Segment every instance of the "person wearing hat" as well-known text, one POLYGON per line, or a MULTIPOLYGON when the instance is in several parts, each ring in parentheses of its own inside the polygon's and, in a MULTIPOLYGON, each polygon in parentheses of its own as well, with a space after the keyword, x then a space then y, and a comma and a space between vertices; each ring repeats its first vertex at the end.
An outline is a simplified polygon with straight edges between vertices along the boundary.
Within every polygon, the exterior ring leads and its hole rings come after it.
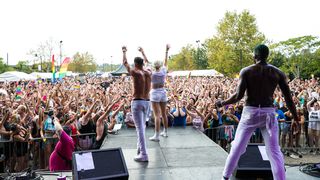
POLYGON ((231 149, 226 161, 225 167, 223 173, 223 179, 229 179, 237 165, 240 157, 246 150, 246 146, 249 141, 253 131, 257 128, 260 128, 266 145, 266 151, 267 155, 270 160, 271 167, 273 174, 273 179, 278 180, 285 180, 285 172, 283 155, 280 149, 278 137, 278 122, 275 115, 275 110, 273 106, 273 95, 278 84, 285 98, 287 105, 293 116, 291 127, 293 130, 297 130, 299 120, 295 106, 290 93, 290 89, 288 84, 286 75, 279 69, 267 63, 267 59, 269 54, 269 48, 265 45, 262 44, 255 47, 254 52, 254 60, 255 64, 248 66, 241 70, 237 90, 231 97, 224 101, 219 100, 216 104, 219 107, 226 105, 235 103, 241 100, 246 93, 245 104, 240 122, 236 132, 234 141, 232 141, 231 149))

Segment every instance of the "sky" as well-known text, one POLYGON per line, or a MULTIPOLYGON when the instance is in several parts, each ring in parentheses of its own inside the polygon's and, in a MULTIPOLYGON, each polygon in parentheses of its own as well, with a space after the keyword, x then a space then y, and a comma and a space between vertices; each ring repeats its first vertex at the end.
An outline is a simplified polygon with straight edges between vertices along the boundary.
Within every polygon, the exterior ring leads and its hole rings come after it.
MULTIPOLYGON (((163 60, 165 52, 165 46, 168 42, 172 46, 168 55, 178 53, 181 48, 188 44, 196 45, 197 39, 202 42, 216 34, 216 27, 219 21, 223 18, 226 11, 235 11, 239 13, 246 9, 256 17, 258 28, 270 40, 276 42, 299 36, 310 35, 319 36, 320 30, 319 12, 320 0, 270 0, 266 1, 252 0, 27 0, 1 0, 0 5, 0 55, 6 62, 7 52, 9 56, 9 64, 15 64, 20 60, 33 60, 34 56, 27 53, 32 49, 36 49, 41 42, 51 39, 57 42, 62 41, 62 55, 71 57, 77 52, 88 52, 92 54, 98 64, 107 63, 122 63, 122 57, 121 46, 126 45, 128 49, 128 59, 131 64, 134 57, 140 55, 137 50, 139 46, 143 47, 149 60, 163 60)), ((57 45, 54 54, 59 57, 59 45, 57 45)))

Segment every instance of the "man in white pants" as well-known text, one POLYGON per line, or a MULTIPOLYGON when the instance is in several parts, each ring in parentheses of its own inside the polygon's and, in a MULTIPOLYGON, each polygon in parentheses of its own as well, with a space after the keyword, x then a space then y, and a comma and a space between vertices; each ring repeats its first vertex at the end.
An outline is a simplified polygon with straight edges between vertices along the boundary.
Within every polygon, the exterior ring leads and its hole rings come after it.
POLYGON ((132 77, 133 81, 133 99, 131 105, 133 117, 137 133, 137 137, 138 155, 134 159, 135 161, 142 162, 148 162, 148 157, 146 147, 145 131, 146 121, 146 117, 149 110, 149 102, 148 100, 151 83, 150 81, 151 77, 151 73, 143 69, 143 58, 139 57, 134 58, 134 67, 135 68, 131 69, 129 63, 128 65, 126 54, 127 48, 122 46, 123 56, 123 64, 126 68, 129 73, 132 77))
POLYGON ((237 165, 240 157, 245 151, 249 140, 253 132, 256 128, 260 128, 265 142, 267 155, 270 160, 274 180, 285 180, 285 172, 283 155, 280 150, 278 139, 278 123, 275 116, 275 110, 273 107, 273 94, 276 87, 279 86, 285 98, 288 107, 293 115, 293 119, 291 127, 293 130, 297 129, 298 118, 295 106, 292 99, 285 74, 275 67, 267 63, 266 61, 269 54, 269 50, 267 46, 263 45, 258 45, 254 51, 254 56, 255 64, 244 68, 240 73, 239 84, 237 88, 237 92, 228 99, 224 101, 217 101, 217 106, 220 107, 228 104, 232 104, 242 99, 242 98, 246 92, 245 103, 240 122, 236 132, 235 138, 231 144, 231 149, 227 159, 223 173, 223 179, 229 179, 237 165))

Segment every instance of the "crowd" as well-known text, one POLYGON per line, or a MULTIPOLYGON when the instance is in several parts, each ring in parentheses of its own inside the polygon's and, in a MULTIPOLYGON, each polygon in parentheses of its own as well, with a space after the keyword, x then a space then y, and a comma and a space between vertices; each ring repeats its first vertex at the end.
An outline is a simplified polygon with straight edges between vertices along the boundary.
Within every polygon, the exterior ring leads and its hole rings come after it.
MULTIPOLYGON (((61 134, 61 129, 68 135, 72 137, 72 141, 66 141, 73 144, 70 149, 76 150, 99 149, 103 142, 113 130, 116 124, 122 124, 130 128, 135 127, 131 110, 132 89, 131 78, 127 77, 112 78, 86 77, 82 79, 76 78, 66 78, 62 81, 53 84, 42 80, 32 81, 6 82, 0 84, 0 133, 2 142, 14 141, 16 143, 3 143, 0 160, 12 165, 9 171, 22 171, 31 165, 27 163, 30 158, 34 160, 33 167, 39 169, 48 169, 50 155, 54 154, 69 163, 70 159, 65 159, 63 148, 55 147, 56 143, 65 141, 65 133, 61 134)), ((217 100, 228 99, 235 91, 239 80, 225 77, 167 77, 165 87, 167 91, 168 101, 166 110, 169 126, 185 126, 190 125, 202 131, 208 128, 223 126, 223 130, 219 132, 219 138, 223 149, 232 140, 244 106, 244 101, 220 108, 215 106, 217 100)), ((295 79, 289 83, 294 101, 299 113, 300 123, 300 131, 296 133, 291 132, 290 126, 292 117, 278 88, 274 95, 274 103, 281 130, 281 147, 301 146, 301 134, 305 134, 308 139, 306 142, 309 147, 319 147, 320 125, 320 102, 319 96, 320 92, 319 79, 312 78, 307 80, 295 79)), ((151 112, 147 123, 151 126, 154 119, 151 112)), ((170 137, 170 130, 167 135, 170 137)))

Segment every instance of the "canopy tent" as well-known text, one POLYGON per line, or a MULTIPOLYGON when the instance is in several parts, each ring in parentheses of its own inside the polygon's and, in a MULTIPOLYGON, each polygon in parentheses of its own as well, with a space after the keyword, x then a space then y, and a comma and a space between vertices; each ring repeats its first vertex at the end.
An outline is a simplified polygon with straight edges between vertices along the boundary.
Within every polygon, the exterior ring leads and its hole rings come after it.
MULTIPOLYGON (((51 79, 52 77, 52 73, 46 73, 34 72, 29 75, 31 75, 36 78, 47 79, 51 79)), ((59 78, 59 74, 57 72, 55 76, 57 78, 59 78)))
POLYGON ((102 73, 101 77, 104 78, 110 77, 111 76, 111 72, 105 72, 103 73, 102 73))
POLYGON ((110 73, 112 74, 110 75, 115 76, 122 76, 123 74, 128 75, 128 72, 125 66, 123 65, 121 65, 118 67, 119 68, 114 71, 110 73))
POLYGON ((168 73, 168 76, 189 76, 190 73, 190 76, 208 76, 219 77, 223 77, 224 75, 213 69, 209 69, 207 70, 198 70, 182 71, 175 71, 168 73))
POLYGON ((4 82, 8 81, 9 82, 13 81, 28 80, 36 80, 36 77, 33 76, 25 73, 23 72, 14 71, 10 71, 8 72, 7 72, 0 74, 0 82, 4 82))

